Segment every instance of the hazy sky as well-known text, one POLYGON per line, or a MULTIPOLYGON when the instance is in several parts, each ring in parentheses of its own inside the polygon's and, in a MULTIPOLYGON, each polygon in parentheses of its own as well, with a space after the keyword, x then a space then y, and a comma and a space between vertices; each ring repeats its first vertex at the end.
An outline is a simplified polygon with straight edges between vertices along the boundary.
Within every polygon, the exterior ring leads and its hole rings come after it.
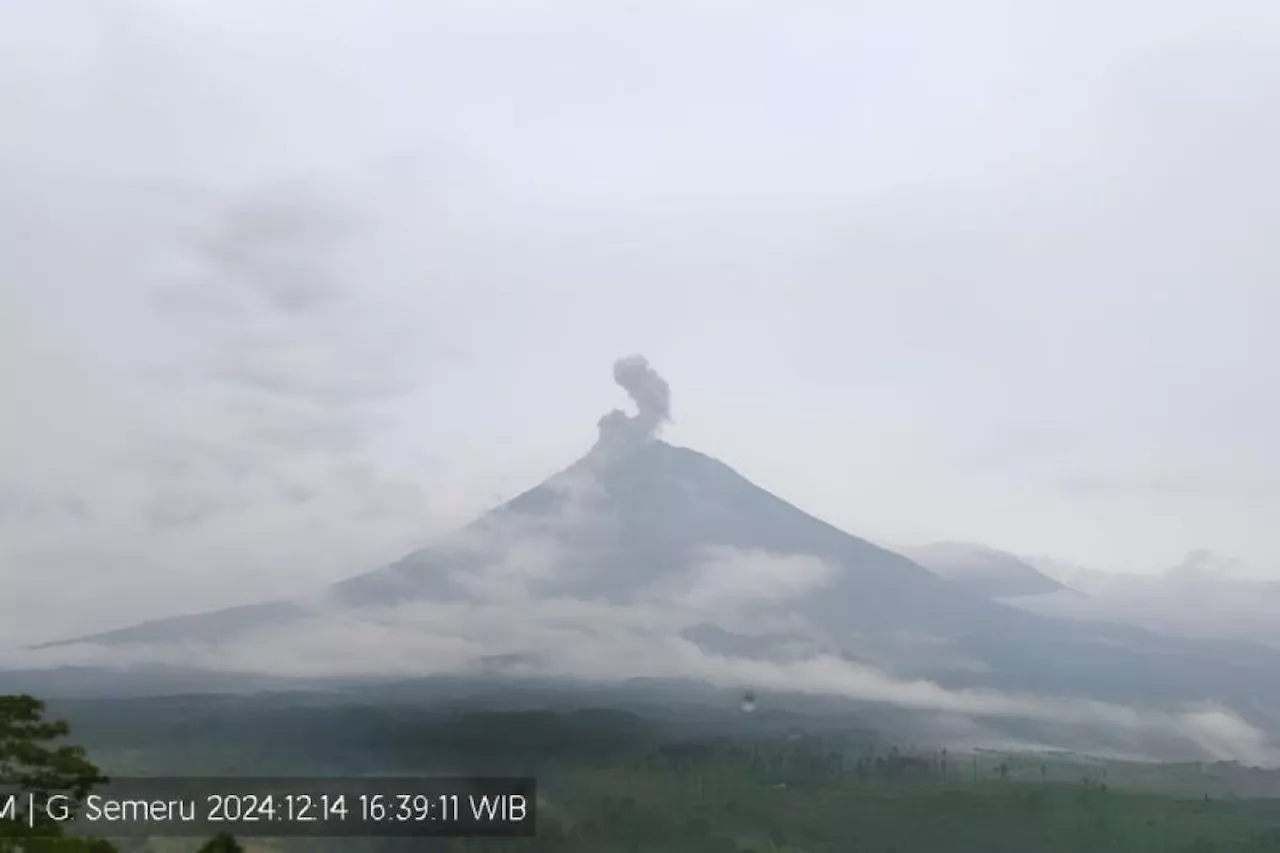
POLYGON ((598 417, 626 399, 609 374, 615 357, 641 351, 671 384, 675 422, 667 438, 710 453, 803 508, 876 542, 970 540, 1105 569, 1158 572, 1199 547, 1239 562, 1246 574, 1280 578, 1280 241, 1280 9, 1267 2, 798 3, 53 0, 0 4, 0 643, 274 596, 372 568, 568 464, 591 445, 598 417))

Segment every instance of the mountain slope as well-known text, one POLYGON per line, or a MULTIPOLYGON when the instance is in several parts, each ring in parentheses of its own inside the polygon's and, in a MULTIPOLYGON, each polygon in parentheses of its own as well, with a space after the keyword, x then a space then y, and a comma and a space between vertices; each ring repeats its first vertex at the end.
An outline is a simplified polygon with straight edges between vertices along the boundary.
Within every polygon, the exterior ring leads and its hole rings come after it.
POLYGON ((1048 594, 1066 591, 1066 586, 1013 555, 987 546, 973 544, 948 542, 896 549, 901 553, 939 576, 963 586, 978 595, 994 599, 1048 594))
POLYGON ((103 645, 156 644, 179 642, 211 643, 234 634, 270 624, 281 624, 307 615, 310 611, 302 605, 291 602, 264 602, 199 613, 151 620, 135 625, 97 634, 41 644, 33 648, 40 649, 82 643, 91 643, 103 645))
POLYGON ((463 595, 463 588, 450 580, 462 564, 476 562, 478 552, 491 559, 494 553, 468 544, 540 540, 554 543, 561 562, 555 577, 538 584, 539 593, 596 597, 627 602, 647 588, 688 570, 703 551, 716 546, 781 554, 803 553, 842 566, 865 597, 901 596, 939 587, 935 577, 907 558, 850 535, 798 509, 747 480, 724 463, 692 450, 654 440, 622 456, 590 456, 476 521, 455 538, 420 550, 395 564, 340 583, 333 590, 338 600, 355 605, 386 605, 416 598, 463 595))

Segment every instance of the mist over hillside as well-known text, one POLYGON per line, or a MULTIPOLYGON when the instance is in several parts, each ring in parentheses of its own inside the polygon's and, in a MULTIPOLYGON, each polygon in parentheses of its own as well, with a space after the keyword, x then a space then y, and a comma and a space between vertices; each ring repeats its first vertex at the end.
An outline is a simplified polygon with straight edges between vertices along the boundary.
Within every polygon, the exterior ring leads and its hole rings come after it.
POLYGON ((1047 558, 1028 558, 1028 562, 1083 595, 1049 594, 1011 600, 1016 606, 1052 617, 1128 623, 1183 636, 1246 640, 1280 648, 1280 624, 1274 615, 1280 611, 1280 582, 1241 575, 1234 563, 1202 549, 1190 552, 1179 564, 1155 574, 1098 571, 1047 558))

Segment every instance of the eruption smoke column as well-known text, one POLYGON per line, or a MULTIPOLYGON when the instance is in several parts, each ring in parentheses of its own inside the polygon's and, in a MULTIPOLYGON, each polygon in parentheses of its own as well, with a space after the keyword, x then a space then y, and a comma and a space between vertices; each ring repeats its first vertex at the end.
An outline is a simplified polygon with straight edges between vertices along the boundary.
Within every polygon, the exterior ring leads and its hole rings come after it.
POLYGON ((636 403, 637 415, 631 416, 616 408, 599 421, 600 444, 632 446, 650 441, 656 438, 664 424, 670 420, 670 390, 668 384, 649 364, 643 356, 633 355, 616 360, 613 370, 615 380, 636 403))

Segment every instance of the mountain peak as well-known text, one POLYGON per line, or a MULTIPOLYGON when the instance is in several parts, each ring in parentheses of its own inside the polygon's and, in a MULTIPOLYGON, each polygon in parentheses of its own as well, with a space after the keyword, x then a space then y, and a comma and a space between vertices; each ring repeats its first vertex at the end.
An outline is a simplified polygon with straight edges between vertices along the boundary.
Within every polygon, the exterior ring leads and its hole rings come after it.
POLYGON ((860 599, 883 594, 897 595, 937 580, 911 561, 844 532, 778 498, 711 456, 661 440, 661 430, 671 420, 670 387, 642 355, 631 355, 614 362, 613 377, 635 403, 635 415, 616 409, 600 419, 598 440, 583 457, 550 478, 482 516, 462 530, 395 563, 338 584, 332 594, 342 603, 385 605, 408 600, 467 597, 477 575, 497 564, 508 568, 510 577, 526 578, 531 574, 515 567, 527 549, 540 554, 530 592, 629 601, 696 571, 709 552, 729 551, 810 556, 838 568, 839 585, 860 599))
MULTIPOLYGON (((860 588, 859 598, 869 599, 937 581, 928 572, 906 558, 847 533, 794 506, 753 483, 726 464, 706 454, 653 438, 626 447, 596 448, 569 467, 476 520, 458 534, 461 541, 484 543, 488 560, 504 558, 487 543, 499 543, 498 550, 508 552, 519 542, 535 541, 556 549, 556 578, 542 579, 539 592, 627 601, 692 572, 708 552, 727 549, 735 552, 809 556, 838 567, 839 586, 860 588)), ((398 563, 339 584, 340 597, 349 602, 378 604, 442 594, 438 576, 455 563, 449 541, 427 547, 398 563)))

